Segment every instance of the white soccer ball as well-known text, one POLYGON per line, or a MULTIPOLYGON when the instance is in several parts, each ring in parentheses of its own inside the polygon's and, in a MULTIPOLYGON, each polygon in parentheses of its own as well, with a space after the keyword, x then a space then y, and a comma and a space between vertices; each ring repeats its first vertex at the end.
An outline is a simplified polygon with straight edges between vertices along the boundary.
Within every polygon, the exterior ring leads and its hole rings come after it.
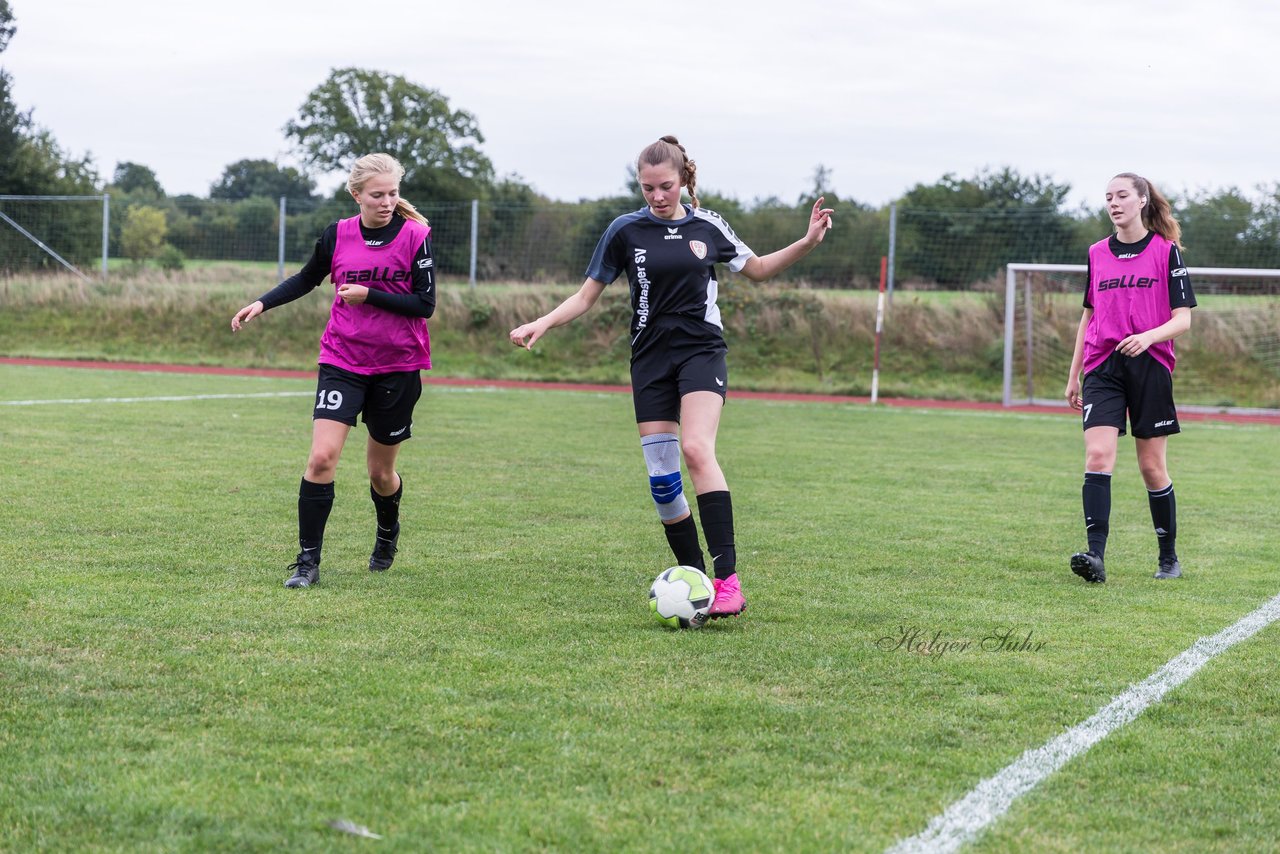
POLYGON ((690 566, 675 566, 665 570, 654 580, 649 592, 650 609, 657 620, 670 628, 698 628, 706 623, 715 595, 713 583, 702 571, 690 566))

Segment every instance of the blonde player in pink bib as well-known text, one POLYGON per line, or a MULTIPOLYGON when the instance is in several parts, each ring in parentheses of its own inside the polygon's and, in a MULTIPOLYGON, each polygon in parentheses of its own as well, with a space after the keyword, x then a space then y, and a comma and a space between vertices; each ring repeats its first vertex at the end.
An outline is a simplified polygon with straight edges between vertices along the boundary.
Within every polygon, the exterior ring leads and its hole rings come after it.
POLYGON ((312 446, 299 492, 298 507, 300 551, 284 586, 295 588, 317 584, 325 526, 333 503, 336 466, 349 432, 361 416, 369 432, 366 459, 378 527, 368 569, 379 572, 392 566, 400 538, 399 508, 404 486, 395 466, 401 442, 410 437, 413 411, 421 393, 420 371, 431 367, 427 320, 435 310, 434 270, 428 222, 398 192, 404 168, 388 154, 370 154, 356 161, 349 176, 348 189, 359 208, 359 215, 328 225, 303 269, 236 313, 230 324, 236 332, 264 311, 302 297, 329 278, 335 289, 329 320, 320 342, 318 387, 314 406, 312 446))
POLYGON ((1179 578, 1182 568, 1175 550, 1176 510, 1173 487, 1166 464, 1167 437, 1180 431, 1171 387, 1175 360, 1174 339, 1188 330, 1196 301, 1180 251, 1181 230, 1166 199, 1145 177, 1123 172, 1112 179, 1106 189, 1107 208, 1116 232, 1091 246, 1088 255, 1088 283, 1065 394, 1068 404, 1082 412, 1086 458, 1082 497, 1088 547, 1070 558, 1072 571, 1090 583, 1105 582, 1104 559, 1111 507, 1111 482, 1120 436, 1126 432, 1126 412, 1135 441, 1139 467, 1148 492, 1149 505, 1159 549, 1155 579, 1179 578))

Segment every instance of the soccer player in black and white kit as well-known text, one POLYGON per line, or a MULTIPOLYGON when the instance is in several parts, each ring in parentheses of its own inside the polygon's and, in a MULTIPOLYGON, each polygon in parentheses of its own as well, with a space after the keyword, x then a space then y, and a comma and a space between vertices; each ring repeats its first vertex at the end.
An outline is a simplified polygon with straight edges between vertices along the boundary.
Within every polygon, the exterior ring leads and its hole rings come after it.
POLYGON ((1117 456, 1119 436, 1125 433, 1126 412, 1135 440, 1139 468, 1147 488, 1150 512, 1158 542, 1157 579, 1178 578, 1182 568, 1175 549, 1176 505, 1166 460, 1167 437, 1180 431, 1173 395, 1174 339, 1191 328, 1191 309, 1197 304, 1180 250, 1181 230, 1166 199, 1147 179, 1133 173, 1119 173, 1106 188, 1107 208, 1116 232, 1089 247, 1088 282, 1065 394, 1068 404, 1082 412, 1086 458, 1082 496, 1088 548, 1071 556, 1071 571, 1092 583, 1105 582, 1104 554, 1109 532, 1112 474, 1117 456))
POLYGON ((321 340, 311 448, 297 500, 300 550, 285 587, 304 588, 318 583, 324 530, 333 504, 336 466, 350 430, 361 415, 369 431, 366 459, 378 527, 368 569, 382 572, 390 567, 398 548, 403 482, 395 466, 401 443, 410 437, 413 412, 422 390, 420 371, 431 367, 427 322, 435 309, 434 268, 427 220, 398 193, 404 168, 388 154, 370 154, 356 160, 348 179, 348 189, 359 208, 359 215, 331 224, 317 241, 313 255, 301 271, 237 312, 230 323, 234 332, 265 311, 307 295, 328 277, 335 289, 328 322, 321 340))
POLYGON ((747 607, 737 571, 732 504, 727 482, 715 455, 717 429, 728 388, 727 351, 717 300, 716 264, 721 262, 755 282, 768 280, 804 257, 823 240, 834 211, 815 201, 804 238, 763 258, 754 254, 718 214, 700 208, 696 192, 696 166, 674 136, 665 136, 639 153, 637 175, 646 206, 615 219, 600 239, 580 290, 546 315, 510 331, 512 344, 528 349, 551 328, 567 324, 593 307, 605 287, 625 272, 629 282, 633 312, 630 329, 633 401, 652 496, 677 563, 706 569, 697 531, 681 480, 681 456, 694 485, 700 517, 714 568, 715 599, 709 615, 713 618, 738 615, 747 607), (688 189, 691 205, 681 203, 681 190, 688 189))

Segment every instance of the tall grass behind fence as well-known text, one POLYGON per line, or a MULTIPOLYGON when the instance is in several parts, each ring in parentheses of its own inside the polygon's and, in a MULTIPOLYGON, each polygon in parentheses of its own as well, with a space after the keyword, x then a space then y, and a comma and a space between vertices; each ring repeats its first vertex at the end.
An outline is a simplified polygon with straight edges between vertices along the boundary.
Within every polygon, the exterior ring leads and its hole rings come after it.
MULTIPOLYGON (((72 277, 33 276, 0 278, 0 355, 130 360, 254 367, 310 369, 332 297, 329 287, 263 315, 239 334, 229 332, 231 314, 275 284, 274 266, 220 263, 167 274, 157 270, 121 271, 105 283, 87 285, 72 277)), ((435 370, 444 376, 628 383, 629 293, 623 281, 607 288, 597 307, 573 323, 552 331, 529 352, 510 346, 508 330, 551 309, 574 289, 572 285, 482 285, 472 290, 463 279, 442 279, 436 315, 430 320, 435 370)), ((868 291, 839 291, 755 284, 737 275, 725 282, 721 295, 733 388, 863 395, 869 393, 874 345, 875 295, 868 291)), ((1001 400, 1004 320, 1003 293, 902 292, 888 314, 881 348, 882 395, 994 401, 1001 400)), ((1280 302, 1270 295, 1206 294, 1189 333, 1179 340, 1178 401, 1185 404, 1280 408, 1280 302)), ((1050 398, 1064 387, 1080 307, 1077 293, 1037 291, 1035 383, 1050 398)))

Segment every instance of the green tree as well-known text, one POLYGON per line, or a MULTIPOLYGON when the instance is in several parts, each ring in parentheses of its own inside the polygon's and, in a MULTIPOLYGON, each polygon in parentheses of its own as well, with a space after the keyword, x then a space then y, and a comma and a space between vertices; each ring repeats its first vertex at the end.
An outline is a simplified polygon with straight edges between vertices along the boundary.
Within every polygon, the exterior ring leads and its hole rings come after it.
POLYGON ((157 256, 164 245, 167 226, 164 212, 156 208, 144 205, 136 205, 128 210, 122 232, 122 249, 125 256, 135 262, 140 263, 157 256))
POLYGON ((0 0, 0 52, 4 51, 16 30, 11 8, 8 0, 0 0))
POLYGON ((315 182, 292 167, 282 167, 271 161, 263 159, 243 159, 228 165, 219 180, 212 185, 209 198, 225 200, 241 200, 256 197, 277 199, 283 196, 291 201, 312 199, 315 189, 315 182))
POLYGON ((60 147, 49 131, 33 127, 24 134, 12 158, 9 185, 5 192, 16 194, 59 194, 72 195, 93 194, 97 192, 99 178, 88 155, 77 160, 60 147))
MULTIPOLYGON (((15 169, 18 149, 30 124, 30 114, 19 110, 12 96, 12 77, 0 67, 0 193, 16 193, 14 186, 15 169)), ((8 0, 0 0, 0 54, 4 51, 16 30, 8 0)))
POLYGON ((116 167, 111 183, 112 187, 117 191, 137 197, 144 197, 159 199, 164 197, 165 193, 153 170, 146 166, 131 162, 119 162, 116 167))
POLYGON ((1175 213, 1182 228, 1189 262, 1194 266, 1225 267, 1255 267, 1272 266, 1267 262, 1276 260, 1275 225, 1266 214, 1266 199, 1259 205, 1235 187, 1203 194, 1176 201, 1175 213))
POLYGON ((321 173, 346 172, 357 157, 383 151, 395 157, 406 169, 401 193, 412 201, 459 201, 481 197, 495 174, 490 160, 477 148, 484 140, 474 116, 463 110, 451 110, 448 99, 439 92, 413 83, 400 76, 354 68, 335 69, 324 83, 311 91, 300 109, 298 117, 285 125, 285 133, 294 143, 305 163, 321 173))
MULTIPOLYGON (((12 77, 0 67, 0 194, 84 194, 96 192, 98 177, 89 158, 75 159, 62 150, 48 131, 38 127, 33 123, 30 110, 20 111, 12 98, 12 77)), ((0 0, 0 52, 4 51, 17 31, 9 0, 0 0)))
POLYGON ((1087 245, 1080 245, 1075 221, 1060 209, 1071 187, 1054 183, 1049 177, 1037 175, 1026 177, 1007 167, 997 172, 984 171, 967 180, 948 173, 933 185, 918 184, 904 196, 899 206, 900 240, 898 250, 900 278, 915 278, 962 290, 993 276, 1009 261, 1050 262, 1079 261, 1087 245))
POLYGON ((1262 197, 1255 211, 1254 221, 1249 231, 1249 240, 1261 248, 1258 256, 1252 265, 1269 268, 1280 268, 1280 182, 1276 182, 1269 186, 1261 185, 1257 188, 1262 197))

